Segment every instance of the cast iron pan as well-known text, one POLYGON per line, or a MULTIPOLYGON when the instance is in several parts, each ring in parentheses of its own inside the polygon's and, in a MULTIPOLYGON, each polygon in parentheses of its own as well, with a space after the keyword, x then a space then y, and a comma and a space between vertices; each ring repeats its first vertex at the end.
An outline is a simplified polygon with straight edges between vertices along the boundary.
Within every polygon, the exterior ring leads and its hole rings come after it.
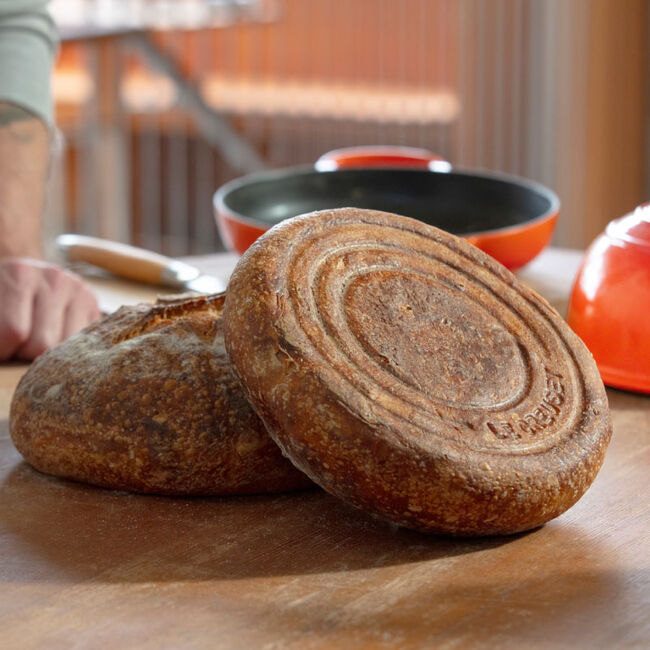
POLYGON ((557 219, 559 200, 552 191, 533 181, 495 173, 450 171, 451 167, 437 156, 424 150, 400 147, 357 147, 327 153, 313 166, 297 167, 248 175, 225 184, 215 193, 214 206, 218 225, 225 245, 241 254, 264 232, 284 219, 321 209, 348 207, 376 209, 412 217, 467 239, 511 269, 519 268, 534 258, 549 242, 557 219))

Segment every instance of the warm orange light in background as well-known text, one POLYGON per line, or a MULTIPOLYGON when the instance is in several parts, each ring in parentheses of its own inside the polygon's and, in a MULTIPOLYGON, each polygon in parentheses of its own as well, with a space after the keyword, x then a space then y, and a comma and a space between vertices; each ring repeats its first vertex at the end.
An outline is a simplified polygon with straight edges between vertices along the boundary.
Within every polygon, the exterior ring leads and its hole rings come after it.
MULTIPOLYGON (((51 4, 58 21, 77 31, 109 27, 145 32, 153 47, 172 60, 184 82, 222 124, 211 133, 217 137, 223 125, 250 147, 269 168, 311 163, 328 150, 354 145, 385 144, 424 147, 440 154, 456 166, 504 171, 538 180, 558 192, 563 205, 554 241, 565 246, 585 247, 608 222, 647 198, 647 70, 646 31, 648 8, 646 0, 628 0, 623 12, 617 0, 582 0, 569 3, 529 0, 525 2, 437 0, 54 0, 51 4)), ((65 181, 58 193, 61 227, 94 234, 93 215, 112 196, 103 218, 121 220, 120 233, 132 242, 175 253, 208 251, 219 245, 211 218, 210 196, 220 184, 248 170, 234 164, 188 109, 178 84, 120 35, 103 39, 90 36, 63 44, 53 83, 59 126, 67 136, 65 181)))

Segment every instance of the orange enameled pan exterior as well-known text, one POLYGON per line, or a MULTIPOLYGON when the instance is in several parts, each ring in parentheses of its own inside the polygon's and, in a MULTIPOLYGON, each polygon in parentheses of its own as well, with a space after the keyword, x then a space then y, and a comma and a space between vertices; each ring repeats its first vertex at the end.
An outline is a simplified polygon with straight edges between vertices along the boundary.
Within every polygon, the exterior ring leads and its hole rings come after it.
POLYGON ((464 238, 497 260, 509 269, 514 270, 523 266, 536 257, 550 242, 557 222, 558 212, 556 211, 544 218, 521 226, 500 229, 468 236, 464 238))

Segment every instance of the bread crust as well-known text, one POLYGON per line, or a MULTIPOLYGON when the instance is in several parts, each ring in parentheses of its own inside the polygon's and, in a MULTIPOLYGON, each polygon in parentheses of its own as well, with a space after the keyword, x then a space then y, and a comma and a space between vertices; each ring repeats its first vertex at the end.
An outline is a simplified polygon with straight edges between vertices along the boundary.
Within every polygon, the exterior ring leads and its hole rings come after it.
POLYGON ((272 492, 302 488, 312 483, 284 457, 246 401, 224 350, 222 328, 223 294, 213 296, 165 300, 158 303, 124 307, 39 357, 24 375, 15 392, 10 410, 10 433, 15 445, 27 462, 42 472, 104 487, 138 492, 177 495, 221 495, 272 492))
POLYGON ((275 440, 296 465, 322 487, 351 504, 396 523, 430 533, 485 535, 513 533, 536 527, 564 512, 581 497, 599 471, 612 430, 605 390, 590 353, 551 306, 498 263, 463 240, 412 219, 375 211, 346 208, 314 213, 285 222, 262 236, 241 259, 232 277, 224 309, 226 349, 249 398, 275 440))

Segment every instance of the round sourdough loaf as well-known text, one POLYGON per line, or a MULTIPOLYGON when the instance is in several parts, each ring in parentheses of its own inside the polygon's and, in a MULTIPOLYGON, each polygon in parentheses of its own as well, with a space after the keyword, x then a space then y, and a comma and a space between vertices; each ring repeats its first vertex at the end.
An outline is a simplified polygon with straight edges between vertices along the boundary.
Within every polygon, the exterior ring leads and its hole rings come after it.
POLYGON ((304 487, 312 483, 286 460, 246 401, 225 353, 222 332, 223 294, 208 297, 188 298, 131 307, 124 307, 39 357, 24 375, 14 395, 10 415, 10 432, 15 445, 30 465, 43 472, 104 487, 150 493, 186 495, 219 495, 272 492, 304 487))
POLYGON ((412 219, 375 211, 347 208, 314 213, 286 221, 260 238, 241 259, 230 281, 224 309, 224 332, 228 354, 249 398, 276 441, 296 465, 328 491, 354 505, 405 526, 428 532, 473 535, 513 533, 536 527, 565 511, 581 497, 599 470, 612 431, 606 394, 592 357, 559 315, 542 299, 491 258, 463 240, 412 219))

